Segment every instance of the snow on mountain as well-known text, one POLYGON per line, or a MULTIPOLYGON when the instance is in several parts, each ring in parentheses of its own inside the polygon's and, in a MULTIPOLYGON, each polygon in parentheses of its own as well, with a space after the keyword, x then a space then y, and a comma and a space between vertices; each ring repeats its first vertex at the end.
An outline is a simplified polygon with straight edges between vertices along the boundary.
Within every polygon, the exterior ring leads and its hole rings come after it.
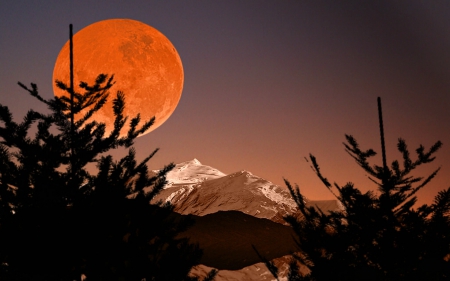
MULTIPOLYGON (((196 158, 176 165, 173 170, 168 173, 167 178, 168 183, 163 190, 155 197, 153 202, 169 202, 173 205, 176 212, 184 214, 204 215, 222 211, 236 210, 260 218, 267 218, 279 223, 286 224, 283 218, 286 214, 292 214, 298 212, 297 207, 288 190, 272 183, 245 170, 227 175, 212 167, 200 163, 196 158)), ((343 206, 336 200, 311 200, 305 199, 307 206, 314 206, 325 212, 332 210, 343 210, 343 206)))
POLYGON ((227 175, 211 167, 203 165, 197 159, 177 164, 167 177, 169 183, 165 188, 154 200, 159 201, 171 202, 174 206, 176 212, 183 214, 205 215, 221 211, 235 210, 243 212, 259 218, 266 218, 283 223, 282 217, 288 213, 296 212, 296 205, 288 191, 245 170, 227 175))
MULTIPOLYGON (((214 280, 217 281, 240 281, 244 280, 249 281, 277 281, 274 277, 269 271, 263 261, 255 264, 245 267, 239 270, 219 270, 214 280)), ((278 269, 278 281, 288 281, 289 264, 291 260, 291 255, 287 255, 271 260, 278 269)), ((201 264, 196 266, 191 270, 190 275, 203 277, 207 275, 213 268, 201 264)), ((310 272, 305 265, 298 263, 300 270, 304 275, 310 272)))
POLYGON ((180 164, 175 165, 174 169, 168 173, 166 178, 168 182, 166 189, 174 185, 179 185, 181 184, 186 185, 200 183, 204 181, 222 177, 226 175, 218 170, 209 166, 203 165, 197 159, 193 159, 193 160, 180 163, 180 164))

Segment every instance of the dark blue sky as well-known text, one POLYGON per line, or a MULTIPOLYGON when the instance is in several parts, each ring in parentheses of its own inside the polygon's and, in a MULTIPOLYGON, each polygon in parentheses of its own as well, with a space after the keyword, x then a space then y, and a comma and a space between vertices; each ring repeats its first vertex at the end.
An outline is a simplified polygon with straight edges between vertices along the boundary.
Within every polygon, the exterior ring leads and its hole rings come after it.
POLYGON ((365 190, 372 186, 363 173, 343 149, 344 134, 353 134, 365 149, 371 147, 379 151, 376 97, 382 96, 389 161, 400 156, 395 150, 397 137, 404 137, 412 150, 423 143, 427 148, 440 139, 444 145, 430 169, 419 170, 420 174, 442 165, 442 171, 428 189, 418 194, 427 200, 439 190, 450 186, 450 4, 446 1, 311 1, 56 1, 17 1, 7 0, 0 3, 0 103, 10 107, 16 118, 21 118, 29 108, 45 109, 17 86, 16 81, 37 83, 43 96, 50 98, 52 94, 52 71, 58 53, 68 38, 68 24, 73 23, 75 32, 94 22, 111 18, 128 18, 141 21, 156 28, 169 38, 178 51, 184 66, 185 84, 178 108, 165 124, 136 142, 136 148, 141 159, 157 147, 162 148, 149 164, 151 168, 157 168, 172 161, 181 162, 195 158, 226 173, 230 173, 244 169, 281 185, 283 177, 298 183, 307 196, 315 199, 332 198, 303 160, 310 153, 316 155, 325 175, 341 184, 354 181, 365 190))

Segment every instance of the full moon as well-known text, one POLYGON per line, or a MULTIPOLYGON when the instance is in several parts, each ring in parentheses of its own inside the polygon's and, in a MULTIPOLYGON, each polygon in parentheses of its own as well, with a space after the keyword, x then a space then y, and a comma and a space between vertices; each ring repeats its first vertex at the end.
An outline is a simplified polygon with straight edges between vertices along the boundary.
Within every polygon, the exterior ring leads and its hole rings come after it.
MULTIPOLYGON (((128 116, 127 123, 121 131, 121 137, 127 134, 130 120, 139 113, 141 117, 141 125, 154 116, 156 121, 145 134, 159 127, 168 119, 175 109, 180 99, 183 87, 184 75, 181 59, 171 42, 160 32, 154 28, 139 21, 127 19, 110 19, 94 23, 82 29, 73 36, 74 88, 77 93, 84 93, 78 86, 81 81, 93 85, 97 76, 102 73, 110 75, 114 74, 115 83, 111 88, 107 103, 93 117, 94 121, 106 123, 106 135, 110 134, 114 127, 114 116, 112 106, 112 102, 116 95, 117 91, 123 91, 125 98, 125 105, 124 116, 128 116)), ((67 41, 57 57, 53 72, 53 81, 58 80, 70 85, 70 74, 69 41, 67 41)), ((53 83, 54 96, 68 96, 68 93, 60 89, 53 83)))

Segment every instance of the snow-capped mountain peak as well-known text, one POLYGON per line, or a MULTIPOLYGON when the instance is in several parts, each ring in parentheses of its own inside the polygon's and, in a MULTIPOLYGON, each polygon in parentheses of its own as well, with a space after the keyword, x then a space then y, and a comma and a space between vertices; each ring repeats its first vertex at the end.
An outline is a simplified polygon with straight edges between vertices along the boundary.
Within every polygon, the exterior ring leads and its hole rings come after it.
POLYGON ((225 176, 227 175, 218 170, 209 166, 202 165, 200 161, 194 158, 193 160, 188 161, 176 164, 172 171, 167 174, 166 178, 168 182, 166 188, 172 187, 174 185, 191 185, 200 183, 207 180, 211 180, 225 176))
MULTIPOLYGON (((236 210, 260 218, 266 218, 279 223, 286 223, 283 218, 286 214, 292 214, 298 211, 297 205, 288 190, 253 174, 247 170, 243 170, 227 175, 210 166, 202 165, 196 158, 176 165, 172 171, 167 174, 168 183, 163 191, 155 197, 155 201, 169 202, 174 206, 174 210, 182 214, 192 214, 201 216, 221 211, 236 210)), ((315 206, 324 211, 341 209, 335 200, 312 201, 305 198, 307 205, 315 206)))
POLYGON ((284 204, 293 210, 297 207, 295 201, 291 197, 287 190, 276 185, 269 181, 257 176, 246 170, 240 170, 242 171, 232 174, 228 175, 231 177, 243 177, 244 179, 243 185, 247 187, 252 187, 255 195, 255 193, 262 194, 268 199, 277 204, 284 204))
POLYGON ((227 175, 209 166, 203 165, 196 159, 175 165, 172 171, 168 173, 167 178, 168 183, 164 191, 159 194, 156 199, 167 202, 171 202, 175 207, 175 211, 184 214, 204 215, 220 211, 237 210, 261 218, 267 218, 279 222, 283 222, 282 216, 296 211, 296 205, 294 201, 287 190, 251 173, 250 171, 244 170, 227 175))

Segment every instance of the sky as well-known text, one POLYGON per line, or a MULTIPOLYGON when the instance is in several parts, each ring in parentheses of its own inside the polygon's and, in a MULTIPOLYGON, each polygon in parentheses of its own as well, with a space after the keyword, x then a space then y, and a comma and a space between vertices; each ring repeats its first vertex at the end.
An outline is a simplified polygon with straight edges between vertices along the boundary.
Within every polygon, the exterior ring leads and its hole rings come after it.
MULTIPOLYGON (((298 184, 304 195, 311 199, 333 199, 333 195, 320 182, 305 159, 310 153, 316 156, 324 175, 331 181, 341 185, 352 182, 363 191, 375 190, 376 186, 368 180, 366 174, 344 150, 345 133, 353 135, 364 149, 372 148, 381 154, 377 109, 377 96, 382 100, 388 163, 401 158, 396 148, 398 137, 405 139, 412 153, 421 144, 428 148, 440 139, 443 145, 434 162, 418 169, 414 176, 424 176, 441 166, 441 171, 429 185, 418 193, 419 203, 430 203, 439 190, 450 188, 450 1, 399 1, 292 1, 237 1, 231 0, 199 1, 152 1, 148 0, 108 1, 5 0, 0 2, 0 103, 10 108, 16 121, 20 121, 28 109, 46 111, 45 107, 26 93, 16 82, 36 83, 43 97, 52 98, 52 74, 57 55, 69 36, 69 24, 73 24, 75 32, 97 21, 114 18, 128 18, 143 22, 159 30, 172 42, 181 57, 185 78, 182 97, 173 115, 158 129, 136 140, 135 145, 138 158, 143 159, 156 148, 161 149, 148 164, 151 169, 157 169, 171 162, 178 163, 196 158, 203 164, 211 166, 227 174, 245 170, 284 187, 283 178, 298 184)), ((381 158, 377 155, 372 163, 381 165, 381 158)), ((125 151, 116 151, 115 157, 123 156, 125 151)))

